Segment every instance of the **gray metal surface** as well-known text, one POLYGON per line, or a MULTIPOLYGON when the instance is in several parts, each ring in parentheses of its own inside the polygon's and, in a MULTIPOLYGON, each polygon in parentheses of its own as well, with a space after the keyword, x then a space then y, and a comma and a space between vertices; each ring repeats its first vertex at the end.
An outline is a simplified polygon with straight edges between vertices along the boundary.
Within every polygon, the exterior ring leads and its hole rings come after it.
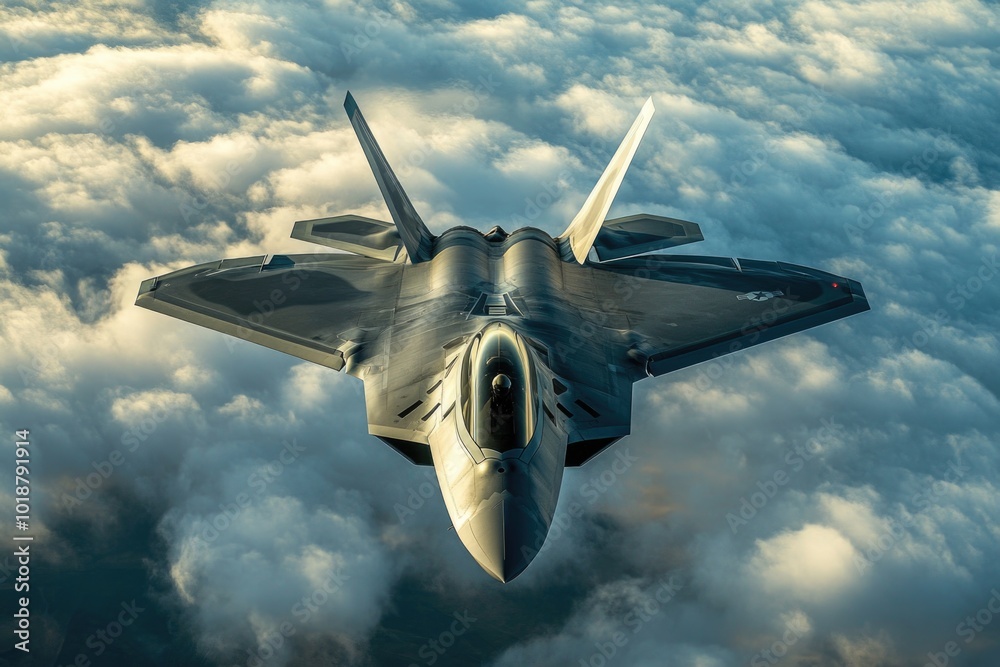
POLYGON ((395 222, 389 223, 351 215, 297 222, 294 237, 354 253, 262 256, 206 263, 147 280, 141 284, 136 304, 357 376, 364 382, 369 430, 416 464, 434 465, 455 531, 479 565, 506 583, 525 569, 541 548, 552 520, 565 466, 580 465, 630 431, 632 383, 863 311, 869 307, 860 283, 825 272, 784 263, 724 257, 649 255, 644 253, 703 239, 696 223, 648 215, 603 220, 653 109, 648 101, 581 213, 558 239, 530 226, 511 232, 455 227, 434 238, 412 208, 350 94, 345 105, 395 222), (599 261, 586 259, 592 246, 599 261))

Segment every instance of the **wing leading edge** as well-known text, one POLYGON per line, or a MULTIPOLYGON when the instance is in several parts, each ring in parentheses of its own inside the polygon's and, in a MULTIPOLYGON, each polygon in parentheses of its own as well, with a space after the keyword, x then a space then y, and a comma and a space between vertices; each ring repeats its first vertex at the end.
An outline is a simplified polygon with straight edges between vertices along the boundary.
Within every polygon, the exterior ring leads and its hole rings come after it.
POLYGON ((599 262, 611 261, 703 240, 700 228, 696 223, 660 216, 644 214, 606 220, 610 208, 655 110, 651 96, 644 105, 583 206, 559 238, 564 260, 585 264, 592 247, 599 262))
POLYGON ((339 371, 346 366, 346 355, 356 343, 376 338, 391 322, 391 318, 379 326, 364 327, 365 314, 378 311, 382 302, 394 303, 400 277, 400 265, 357 256, 313 254, 274 257, 260 256, 211 262, 194 266, 143 281, 136 300, 136 305, 268 347, 339 371))
POLYGON ((815 269, 779 262, 717 257, 652 255, 592 266, 595 286, 617 296, 607 306, 627 317, 632 343, 627 353, 633 361, 641 360, 648 376, 657 376, 868 310, 870 306, 859 282, 815 269))
POLYGON ((414 208, 382 152, 352 95, 348 91, 344 104, 345 109, 364 151, 410 260, 413 264, 430 260, 434 238, 414 208))
POLYGON ((604 222, 616 194, 655 110, 651 96, 646 101, 628 132, 583 206, 571 222, 562 235, 569 243, 573 256, 579 264, 583 264, 604 222))

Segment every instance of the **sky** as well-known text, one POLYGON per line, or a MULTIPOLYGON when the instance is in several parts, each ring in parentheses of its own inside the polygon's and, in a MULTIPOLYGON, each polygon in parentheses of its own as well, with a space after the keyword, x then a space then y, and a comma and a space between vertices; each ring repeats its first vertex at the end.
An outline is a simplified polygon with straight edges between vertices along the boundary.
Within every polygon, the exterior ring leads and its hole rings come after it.
MULTIPOLYGON (((1000 344, 1000 10, 992 2, 868 1, 615 3, 497 2, 175 2, 6 2, 0 10, 0 438, 13 477, 16 430, 30 429, 30 655, 13 648, 17 564, 12 545, 0 559, 4 609, 0 663, 14 665, 414 665, 843 666, 996 665, 1000 659, 1000 344), (783 260, 860 280, 872 311, 634 386, 632 435, 565 477, 559 509, 545 548, 521 576, 506 586, 487 576, 466 553, 453 531, 433 476, 367 434, 363 392, 357 379, 133 306, 142 279, 225 257, 324 251, 289 237, 293 221, 349 213, 389 218, 341 104, 350 89, 429 229, 533 225, 556 235, 573 218, 647 96, 657 108, 610 216, 645 212, 698 222, 706 239, 673 252, 783 260)), ((14 484, 0 487, 13 537, 14 484)))

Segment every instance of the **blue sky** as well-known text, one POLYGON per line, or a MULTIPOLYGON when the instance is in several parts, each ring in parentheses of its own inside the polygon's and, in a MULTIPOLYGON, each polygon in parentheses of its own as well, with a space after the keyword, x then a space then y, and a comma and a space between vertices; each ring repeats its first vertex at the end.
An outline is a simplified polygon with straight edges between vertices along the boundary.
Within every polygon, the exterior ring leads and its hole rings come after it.
MULTIPOLYGON (((975 2, 805 2, 572 5, 541 1, 463 6, 451 3, 6 3, 0 15, 0 299, 0 423, 6 433, 28 426, 33 438, 36 646, 29 664, 62 665, 77 659, 194 665, 427 664, 548 665, 925 665, 934 655, 962 665, 996 665, 1000 628, 989 606, 1000 586, 1000 374, 998 367, 1000 220, 1000 22, 995 5, 975 2), (646 97, 658 108, 610 215, 646 212, 699 222, 707 240, 681 252, 783 260, 861 280, 873 307, 867 314, 635 385, 633 435, 565 479, 557 532, 526 572, 506 587, 485 576, 453 534, 434 479, 368 435, 358 380, 132 306, 140 280, 206 260, 319 249, 289 238, 293 221, 348 212, 389 219, 341 104, 351 89, 420 214, 435 233, 457 224, 512 227, 525 219, 555 235, 572 219, 646 97), (87 641, 134 599, 144 610, 115 642, 87 641), (639 463, 605 479, 616 451, 628 451, 639 463)), ((4 591, 13 585, 8 564, 1 561, 4 591)))

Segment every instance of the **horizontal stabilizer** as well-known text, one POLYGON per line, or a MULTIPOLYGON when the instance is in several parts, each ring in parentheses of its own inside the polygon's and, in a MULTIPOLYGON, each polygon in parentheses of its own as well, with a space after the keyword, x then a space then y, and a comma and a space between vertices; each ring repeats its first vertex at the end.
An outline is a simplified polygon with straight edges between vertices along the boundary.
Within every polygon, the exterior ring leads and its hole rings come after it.
POLYGON ((345 109, 360 142, 406 250, 407 255, 413 264, 431 259, 434 237, 416 211, 388 163, 352 95, 348 92, 344 103, 345 109))
POLYGON ((298 221, 294 225, 291 238, 326 246, 376 259, 392 262, 405 261, 406 255, 402 241, 394 224, 356 215, 344 215, 335 217, 298 221))
POLYGON ((603 262, 624 258, 704 240, 702 233, 698 224, 692 222, 660 216, 641 214, 605 221, 593 244, 599 260, 603 262))

